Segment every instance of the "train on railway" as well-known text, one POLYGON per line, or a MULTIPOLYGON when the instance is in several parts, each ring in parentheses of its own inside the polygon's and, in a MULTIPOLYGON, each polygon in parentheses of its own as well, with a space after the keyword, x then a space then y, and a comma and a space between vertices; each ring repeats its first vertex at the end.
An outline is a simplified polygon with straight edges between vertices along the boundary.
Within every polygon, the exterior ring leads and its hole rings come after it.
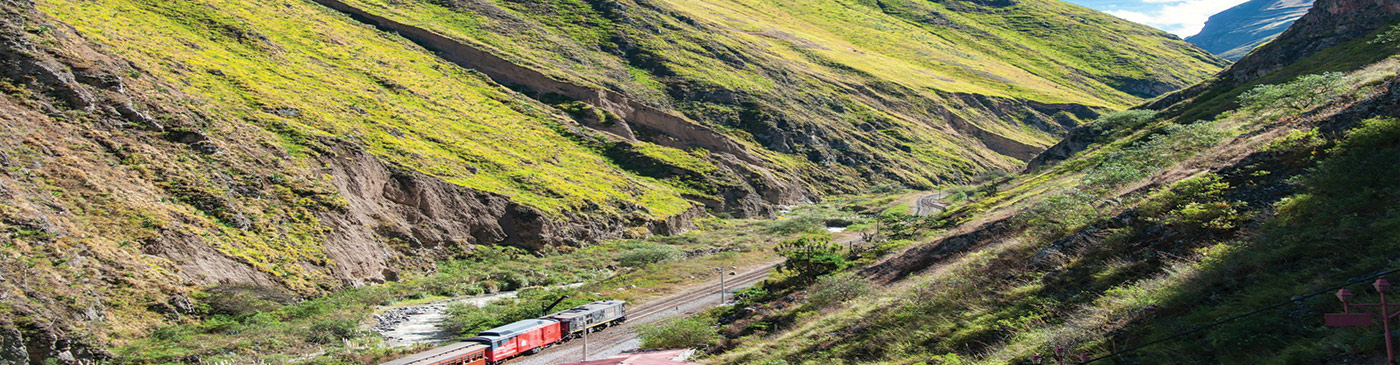
POLYGON ((481 332, 476 336, 461 342, 444 346, 385 363, 380 365, 496 365, 521 355, 537 353, 548 347, 582 336, 585 332, 591 332, 622 323, 627 320, 625 302, 620 300, 605 300, 591 303, 534 319, 523 320, 481 332))

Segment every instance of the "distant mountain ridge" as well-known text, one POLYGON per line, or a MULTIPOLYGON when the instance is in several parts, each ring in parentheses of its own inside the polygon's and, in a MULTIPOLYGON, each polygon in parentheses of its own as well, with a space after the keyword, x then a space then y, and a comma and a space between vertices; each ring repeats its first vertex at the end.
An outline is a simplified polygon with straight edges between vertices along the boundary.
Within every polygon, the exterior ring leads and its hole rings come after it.
POLYGON ((1186 40, 1216 55, 1233 61, 1240 59, 1256 47, 1273 39, 1283 32, 1295 21, 1304 15, 1313 5, 1314 0, 1252 0, 1217 14, 1210 18, 1201 32, 1196 35, 1186 38, 1186 40))

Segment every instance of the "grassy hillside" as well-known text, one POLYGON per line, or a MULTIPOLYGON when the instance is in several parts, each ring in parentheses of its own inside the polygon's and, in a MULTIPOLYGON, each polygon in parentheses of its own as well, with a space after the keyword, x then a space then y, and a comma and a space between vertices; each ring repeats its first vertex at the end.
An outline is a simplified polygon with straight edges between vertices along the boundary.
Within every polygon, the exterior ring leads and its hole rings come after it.
MULTIPOLYGON (((1400 161, 1399 48, 1376 37, 1390 27, 1332 47, 1242 86, 1223 113, 1215 103, 1187 104, 1173 112, 1133 111, 1113 114, 1094 122, 1096 144, 1059 164, 954 194, 966 198, 938 218, 901 218, 922 242, 860 271, 862 276, 833 276, 845 286, 874 285, 881 288, 831 303, 825 288, 778 281, 738 307, 759 308, 751 314, 734 310, 715 317, 730 318, 716 363, 817 364, 839 363, 1026 364, 1032 355, 1049 356, 1057 346, 1111 364, 1208 363, 1379 363, 1384 350, 1375 330, 1322 327, 1322 314, 1341 311, 1332 293, 1343 284, 1372 301, 1371 276, 1394 268, 1395 256, 1380 253, 1397 248, 1394 164, 1400 161), (1344 61, 1362 53, 1382 60, 1359 65, 1344 61)), ((895 228, 886 235, 909 235, 910 230, 895 228)))
MULTIPOLYGON (((313 354, 321 344, 281 340, 359 321, 378 296, 305 311, 281 307, 300 299, 338 300, 346 288, 389 284, 508 244, 544 252, 564 252, 599 241, 685 232, 703 215, 766 216, 785 206, 887 185, 934 186, 1015 168, 1066 130, 1101 113, 1198 80, 1218 69, 1221 62, 1167 35, 1058 2, 1028 0, 1014 6, 958 1, 931 3, 848 2, 460 1, 352 2, 373 12, 440 33, 590 93, 616 92, 639 104, 597 105, 508 83, 402 36, 310 1, 37 0, 0 3, 0 168, 0 290, 14 295, 0 296, 0 360, 118 357, 114 345, 143 361, 166 361, 263 346, 313 354), (220 294, 241 288, 277 297, 247 316, 219 317, 208 309, 220 294), (218 335, 264 325, 276 333, 257 345, 218 335), (948 16, 947 22, 924 19, 936 13, 948 16), (647 126, 639 118, 666 121, 647 126)), ((409 283, 382 290, 395 300, 420 287, 409 283)))
POLYGON ((690 207, 673 188, 659 182, 629 174, 576 140, 549 110, 462 69, 450 65, 400 39, 387 37, 327 9, 301 1, 273 2, 212 1, 180 4, 136 1, 86 2, 40 1, 39 9, 72 26, 94 41, 112 47, 115 53, 141 65, 141 70, 174 85, 212 119, 243 121, 276 134, 280 146, 294 153, 307 149, 318 135, 354 139, 378 157, 471 188, 505 195, 518 202, 554 212, 594 205, 608 210, 623 201, 642 202, 657 217, 672 216, 690 207))
POLYGON ((1096 109, 1125 106, 1193 82, 1215 72, 1224 62, 1163 33, 1058 1, 1033 1, 1006 8, 967 2, 929 3, 678 1, 674 2, 502 1, 498 2, 350 1, 361 9, 452 37, 568 81, 612 89, 717 127, 735 138, 824 166, 797 166, 807 174, 819 176, 812 184, 846 189, 864 182, 843 177, 864 175, 922 186, 984 172, 983 166, 1006 168, 1052 142, 1064 129, 1092 115, 1089 109, 1039 104, 1066 104, 1096 109))

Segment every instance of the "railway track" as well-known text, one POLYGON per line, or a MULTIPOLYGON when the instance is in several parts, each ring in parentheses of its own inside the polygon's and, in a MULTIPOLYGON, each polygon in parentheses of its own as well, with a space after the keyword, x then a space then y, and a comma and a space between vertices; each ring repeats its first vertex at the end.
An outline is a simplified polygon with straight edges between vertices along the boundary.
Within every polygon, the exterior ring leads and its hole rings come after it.
POLYGON ((920 216, 934 215, 947 208, 950 205, 941 201, 951 194, 944 192, 939 192, 926 195, 918 199, 915 205, 915 215, 920 216))
MULTIPOLYGON (((600 353, 609 352, 636 338, 636 334, 631 331, 631 327, 640 324, 652 322, 669 317, 696 313, 707 308, 717 305, 719 280, 692 288, 695 289, 648 302, 628 311, 628 322, 588 335, 588 359, 595 359, 600 353)), ((511 361, 512 365, 549 364, 582 360, 583 339, 575 339, 568 342, 551 347, 540 353, 511 361)), ((726 292, 752 285, 766 278, 769 271, 778 264, 770 264, 725 278, 726 292)))
MULTIPOLYGON (((719 283, 715 282, 715 290, 697 290, 674 297, 648 303, 628 313, 629 322, 643 323, 643 319, 649 318, 655 315, 668 312, 676 312, 680 305, 704 301, 707 297, 715 297, 719 283)), ((767 277, 768 272, 777 265, 768 265, 761 268, 737 275, 731 278, 726 278, 725 283, 727 288, 736 288, 748 286, 758 282, 767 277)), ((616 331, 608 335, 612 336, 597 341, 601 350, 621 343, 635 335, 627 331, 616 331)), ((590 336, 590 342, 595 340, 590 336)))

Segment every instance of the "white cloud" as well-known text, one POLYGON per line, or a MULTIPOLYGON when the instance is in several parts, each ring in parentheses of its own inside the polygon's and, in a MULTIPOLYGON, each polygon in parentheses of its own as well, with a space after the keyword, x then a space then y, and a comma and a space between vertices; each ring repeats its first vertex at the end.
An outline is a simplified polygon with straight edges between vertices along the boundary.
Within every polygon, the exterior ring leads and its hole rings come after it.
POLYGON ((1243 3, 1248 0, 1140 0, 1144 3, 1160 4, 1155 9, 1143 11, 1113 10, 1107 10, 1106 12, 1128 20, 1152 26, 1185 37, 1198 33, 1210 16, 1243 3))

